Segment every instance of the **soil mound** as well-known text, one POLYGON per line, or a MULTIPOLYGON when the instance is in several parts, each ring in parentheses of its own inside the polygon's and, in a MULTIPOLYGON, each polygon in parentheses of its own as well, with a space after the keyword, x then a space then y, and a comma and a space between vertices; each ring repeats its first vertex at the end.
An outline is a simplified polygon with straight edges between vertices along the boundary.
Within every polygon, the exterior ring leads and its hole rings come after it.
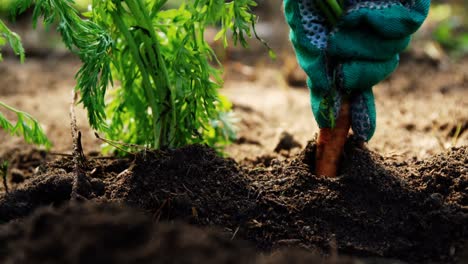
POLYGON ((243 173, 232 159, 225 159, 220 157, 211 149, 199 145, 195 145, 175 150, 141 153, 134 161, 128 169, 113 178, 106 189, 106 197, 111 200, 124 202, 132 206, 146 210, 158 220, 180 219, 194 223, 205 225, 215 225, 224 227, 228 232, 233 233, 239 224, 247 220, 249 216, 249 212, 255 209, 255 200, 251 199, 248 184, 248 180, 243 177, 243 173))
POLYGON ((468 232, 467 189, 467 148, 454 149, 424 162, 398 164, 385 159, 377 154, 365 149, 360 148, 350 142, 346 149, 341 177, 329 179, 315 176, 310 157, 314 157, 315 146, 311 144, 295 159, 282 162, 272 161, 269 167, 251 169, 248 173, 252 185, 262 197, 258 202, 260 208, 254 219, 261 232, 254 233, 253 240, 265 247, 288 244, 314 250, 325 249, 334 243, 340 252, 357 256, 370 256, 374 255, 397 258, 413 262, 432 260, 445 261, 454 256, 462 240, 466 240, 468 232), (435 184, 439 189, 431 188, 435 184), (433 181, 446 184, 437 184, 433 181))
MULTIPOLYGON (((155 222, 163 220, 177 220, 203 226, 216 226, 229 238, 239 238, 252 242, 259 250, 268 251, 286 247, 300 248, 325 255, 335 252, 354 256, 392 258, 415 263, 440 262, 444 263, 456 261, 461 254, 459 250, 468 237, 467 164, 467 147, 455 148, 425 161, 396 162, 360 147, 351 142, 347 145, 340 177, 331 179, 314 176, 313 161, 315 147, 312 142, 296 157, 281 161, 277 159, 268 160, 268 164, 255 163, 240 166, 230 159, 220 158, 212 149, 197 145, 174 150, 143 152, 131 159, 90 159, 88 175, 90 182, 87 198, 92 201, 122 204, 141 210, 155 222)), ((59 206, 70 199, 73 166, 70 159, 66 158, 40 167, 37 173, 20 185, 14 186, 13 191, 0 197, 0 222, 7 222, 30 215, 34 209, 46 205, 59 206)), ((111 233, 119 232, 120 227, 116 227, 111 233)), ((58 214, 70 214, 65 209, 58 214)), ((47 216, 43 222, 49 225, 47 216)))

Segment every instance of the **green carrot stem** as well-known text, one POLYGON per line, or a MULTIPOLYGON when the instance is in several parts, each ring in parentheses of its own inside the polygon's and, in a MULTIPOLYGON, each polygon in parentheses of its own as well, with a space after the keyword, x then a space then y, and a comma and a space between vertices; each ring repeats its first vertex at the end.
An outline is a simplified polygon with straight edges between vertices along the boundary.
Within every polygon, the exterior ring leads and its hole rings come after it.
MULTIPOLYGON (((140 70, 140 73, 143 79, 142 85, 149 100, 152 113, 158 113, 160 112, 157 104, 155 96, 150 79, 150 77, 145 66, 144 62, 142 61, 136 41, 131 34, 128 29, 128 27, 125 23, 121 14, 123 13, 123 8, 120 2, 118 0, 117 5, 117 12, 112 12, 111 15, 117 27, 121 33, 128 43, 130 51, 136 62, 137 66, 140 70)), ((161 125, 158 121, 158 117, 154 114, 153 115, 153 125, 154 147, 159 149, 160 145, 161 129, 161 125)))
POLYGON ((342 14, 343 13, 342 9, 340 5, 337 1, 338 0, 326 0, 328 4, 331 8, 332 11, 334 12, 335 16, 339 18, 342 14))
POLYGON ((316 2, 319 8, 323 13, 325 16, 327 20, 332 26, 336 25, 337 21, 337 17, 335 17, 335 14, 329 10, 329 8, 326 3, 322 0, 317 0, 316 2))
POLYGON ((342 11, 345 5, 344 0, 338 0, 338 3, 341 9, 342 11))

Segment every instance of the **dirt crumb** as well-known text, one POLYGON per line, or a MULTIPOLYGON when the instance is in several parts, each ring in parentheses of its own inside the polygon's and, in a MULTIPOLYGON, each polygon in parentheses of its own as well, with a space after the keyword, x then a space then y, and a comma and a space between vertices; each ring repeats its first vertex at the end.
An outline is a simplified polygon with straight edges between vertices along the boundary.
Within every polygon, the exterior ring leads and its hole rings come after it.
POLYGON ((283 132, 282 132, 279 138, 279 141, 277 145, 274 150, 274 151, 278 153, 282 151, 289 151, 294 148, 300 148, 301 146, 301 144, 295 139, 293 135, 285 131, 283 132))

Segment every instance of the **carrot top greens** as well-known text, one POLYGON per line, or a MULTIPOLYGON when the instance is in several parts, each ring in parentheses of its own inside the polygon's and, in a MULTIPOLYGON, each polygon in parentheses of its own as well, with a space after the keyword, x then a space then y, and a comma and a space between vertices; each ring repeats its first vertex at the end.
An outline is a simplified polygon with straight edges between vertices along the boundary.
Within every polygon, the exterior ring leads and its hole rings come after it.
MULTIPOLYGON (((40 125, 31 115, 14 108, 0 101, 0 126, 12 135, 22 135, 26 142, 42 145, 49 147, 50 143, 40 125), (6 110, 16 115, 17 122, 15 123, 11 122, 2 112, 2 110, 6 110)), ((19 36, 13 32, 0 20, 0 48, 8 43, 19 57, 22 63, 25 58, 25 53, 19 36)), ((4 60, 0 52, 0 54, 0 61, 4 60)))
MULTIPOLYGON (((86 109, 91 127, 106 134, 107 139, 153 148, 176 147, 193 143, 205 143, 215 146, 221 146, 229 142, 236 134, 230 120, 230 103, 217 93, 222 84, 220 64, 204 37, 205 29, 211 25, 220 25, 221 29, 216 37, 227 45, 228 32, 232 32, 235 43, 247 46, 246 37, 250 37, 252 28, 256 20, 250 9, 257 4, 252 0, 239 0, 227 2, 223 0, 201 0, 187 1, 172 9, 166 9, 167 0, 140 0, 106 1, 94 0, 87 13, 81 14, 74 8, 72 0, 18 0, 16 4, 15 14, 19 14, 32 6, 34 26, 41 16, 48 27, 56 25, 64 43, 69 50, 78 55, 83 63, 76 76, 76 89, 81 95, 80 101, 86 109)), ((40 144, 49 143, 37 122, 28 115, 28 121, 31 132, 23 127, 25 138, 40 144)), ((19 37, 7 29, 2 23, 0 27, 1 36, 9 40, 15 51, 24 59, 24 52, 19 41, 19 37)), ((0 114, 0 126, 9 131, 18 131, 0 114)))

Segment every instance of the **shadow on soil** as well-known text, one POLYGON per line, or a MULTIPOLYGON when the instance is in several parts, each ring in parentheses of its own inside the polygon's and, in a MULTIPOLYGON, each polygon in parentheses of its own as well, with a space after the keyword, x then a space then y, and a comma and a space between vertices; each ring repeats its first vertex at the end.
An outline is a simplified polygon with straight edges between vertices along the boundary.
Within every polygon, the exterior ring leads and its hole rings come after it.
POLYGON ((330 256, 329 263, 356 263, 351 259, 337 258, 335 253, 363 258, 365 263, 390 263, 390 258, 412 263, 438 262, 443 263, 462 261, 462 248, 468 237, 468 198, 467 147, 453 149, 425 161, 397 162, 356 146, 351 140, 347 145, 340 177, 331 179, 314 176, 311 158, 316 146, 311 142, 298 156, 282 161, 274 159, 264 165, 261 160, 240 166, 232 160, 219 157, 212 149, 196 145, 174 150, 141 153, 131 159, 90 159, 88 175, 91 183, 88 198, 91 202, 80 204, 69 204, 73 172, 71 159, 66 158, 41 165, 35 174, 23 182, 11 186, 14 191, 0 196, 0 230, 0 262, 27 263, 43 258, 55 263, 66 263, 80 256, 78 263, 87 263, 89 256, 103 257, 101 263, 150 263, 156 259, 170 261, 170 257, 193 260, 200 263, 289 263, 297 258, 297 263, 321 263, 317 255, 330 256), (218 231, 203 231, 185 224, 205 227, 217 227, 218 231), (270 256, 258 255, 258 252, 273 252, 290 247, 288 252, 274 253, 270 256), (239 240, 247 241, 258 249, 247 246, 239 240), (44 206, 48 207, 33 213, 35 209, 44 206), (298 248, 310 253, 297 252, 298 248), (124 210, 121 205, 132 208, 124 210))

